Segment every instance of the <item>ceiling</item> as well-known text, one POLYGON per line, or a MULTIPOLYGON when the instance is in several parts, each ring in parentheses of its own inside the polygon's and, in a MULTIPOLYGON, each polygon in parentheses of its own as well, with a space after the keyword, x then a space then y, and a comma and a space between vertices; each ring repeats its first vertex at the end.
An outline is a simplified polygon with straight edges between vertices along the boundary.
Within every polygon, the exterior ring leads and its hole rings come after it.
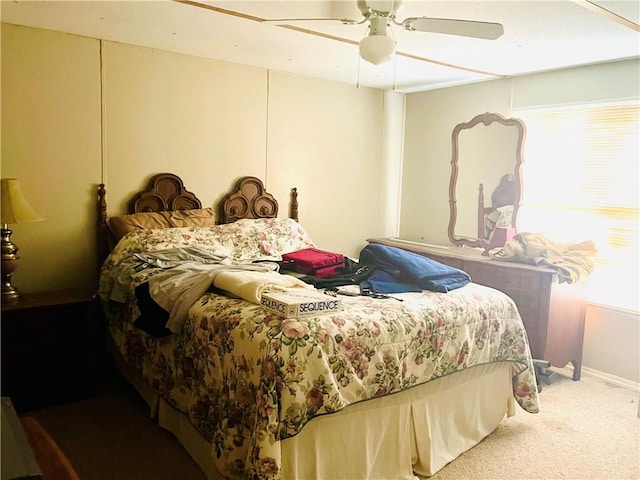
MULTIPOLYGON (((285 72, 339 81, 350 84, 408 92, 425 90, 529 73, 630 58, 640 57, 640 3, 636 0, 534 0, 482 0, 456 1, 407 0, 397 19, 422 16, 496 22, 504 25, 504 34, 496 41, 424 32, 411 32, 393 24, 391 31, 397 43, 397 55, 389 62, 375 67, 358 56, 358 42, 367 35, 368 23, 347 26, 338 21, 291 21, 284 24, 264 23, 260 19, 295 18, 346 18, 360 21, 363 17, 354 0, 265 0, 243 1, 227 0, 65 1, 1 0, 0 12, 2 22, 61 31, 91 37, 205 57, 285 72)), ((376 4, 394 3, 388 0, 376 4)))

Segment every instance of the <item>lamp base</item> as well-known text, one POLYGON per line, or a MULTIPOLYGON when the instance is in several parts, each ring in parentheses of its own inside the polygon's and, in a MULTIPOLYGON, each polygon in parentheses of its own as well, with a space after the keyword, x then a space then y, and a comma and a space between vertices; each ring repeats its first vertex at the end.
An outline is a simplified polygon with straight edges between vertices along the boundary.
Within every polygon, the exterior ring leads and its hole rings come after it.
POLYGON ((10 239, 11 234, 11 230, 5 227, 0 230, 2 254, 1 255, 1 267, 2 283, 0 300, 3 302, 13 302, 18 301, 20 295, 16 288, 11 283, 11 275, 17 268, 18 260, 17 249, 10 239))
POLYGON ((19 292, 10 283, 6 284, 3 282, 0 302, 4 303, 8 303, 17 302, 21 296, 19 292))
POLYGON ((5 259, 4 254, 1 262, 2 270, 1 302, 16 302, 20 297, 18 290, 11 284, 11 275, 17 267, 17 262, 18 258, 12 259, 5 259))

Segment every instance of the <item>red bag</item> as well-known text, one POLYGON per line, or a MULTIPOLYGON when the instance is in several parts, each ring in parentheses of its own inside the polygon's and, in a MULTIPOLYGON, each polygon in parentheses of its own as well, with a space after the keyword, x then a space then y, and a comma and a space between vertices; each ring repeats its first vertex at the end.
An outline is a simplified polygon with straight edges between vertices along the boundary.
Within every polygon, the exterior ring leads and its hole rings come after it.
POLYGON ((327 278, 336 275, 339 269, 345 267, 344 257, 342 254, 330 252, 314 248, 308 248, 303 250, 287 253, 282 255, 282 267, 302 274, 315 276, 321 278, 327 278))

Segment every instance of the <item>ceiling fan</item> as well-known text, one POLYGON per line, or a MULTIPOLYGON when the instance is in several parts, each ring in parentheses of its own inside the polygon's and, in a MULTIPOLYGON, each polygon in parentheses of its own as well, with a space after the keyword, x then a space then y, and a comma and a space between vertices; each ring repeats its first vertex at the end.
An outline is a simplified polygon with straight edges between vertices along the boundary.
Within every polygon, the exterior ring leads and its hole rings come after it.
POLYGON ((397 25, 409 31, 413 31, 437 33, 478 38, 491 40, 499 38, 504 32, 503 26, 499 23, 454 19, 423 17, 410 17, 400 21, 396 17, 404 6, 406 0, 357 0, 357 6, 363 16, 361 20, 330 18, 299 18, 277 19, 263 19, 264 22, 281 24, 299 21, 339 21, 346 25, 357 25, 369 22, 368 35, 360 41, 359 46, 360 55, 364 60, 376 65, 387 62, 392 59, 396 49, 396 41, 388 32, 388 26, 397 25))

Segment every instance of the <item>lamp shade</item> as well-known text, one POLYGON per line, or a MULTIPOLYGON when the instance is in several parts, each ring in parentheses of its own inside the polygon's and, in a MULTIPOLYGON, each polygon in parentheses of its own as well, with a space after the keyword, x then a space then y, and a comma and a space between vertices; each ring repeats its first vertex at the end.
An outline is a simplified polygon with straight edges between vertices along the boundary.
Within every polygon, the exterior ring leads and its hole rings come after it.
POLYGON ((365 60, 375 65, 378 65, 390 61, 393 57, 396 47, 396 43, 394 39, 386 35, 377 35, 373 34, 366 37, 360 42, 359 47, 360 56, 365 60))
POLYGON ((44 220, 44 218, 37 214, 25 198, 21 190, 20 185, 17 179, 9 178, 7 179, 1 179, 1 195, 0 200, 1 214, 0 222, 3 224, 11 224, 44 220))

